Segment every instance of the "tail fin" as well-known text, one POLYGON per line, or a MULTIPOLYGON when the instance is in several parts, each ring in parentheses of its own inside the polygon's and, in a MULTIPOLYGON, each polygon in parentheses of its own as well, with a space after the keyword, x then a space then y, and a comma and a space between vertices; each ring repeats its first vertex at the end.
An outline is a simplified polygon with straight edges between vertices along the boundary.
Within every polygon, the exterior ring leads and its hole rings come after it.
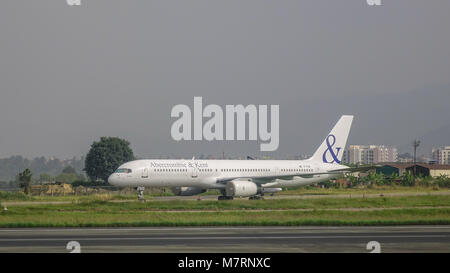
POLYGON ((343 156, 344 151, 349 133, 353 119, 353 115, 343 115, 336 124, 319 147, 314 154, 310 159, 315 161, 319 161, 325 163, 340 163, 343 156))

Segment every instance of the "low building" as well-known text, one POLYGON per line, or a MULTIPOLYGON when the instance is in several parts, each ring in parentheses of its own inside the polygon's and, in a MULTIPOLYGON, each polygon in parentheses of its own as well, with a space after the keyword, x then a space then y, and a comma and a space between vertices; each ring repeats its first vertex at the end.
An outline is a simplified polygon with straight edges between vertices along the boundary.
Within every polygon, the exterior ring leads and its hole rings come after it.
POLYGON ((450 165, 446 164, 428 164, 420 163, 418 164, 409 166, 406 170, 412 173, 414 173, 414 166, 416 169, 416 175, 428 176, 437 177, 443 175, 449 176, 450 178, 450 165))
POLYGON ((382 174, 386 176, 391 176, 394 174, 398 175, 396 176, 401 176, 406 172, 409 167, 413 166, 413 164, 403 163, 391 163, 383 165, 382 166, 376 169, 376 171, 378 174, 382 174))

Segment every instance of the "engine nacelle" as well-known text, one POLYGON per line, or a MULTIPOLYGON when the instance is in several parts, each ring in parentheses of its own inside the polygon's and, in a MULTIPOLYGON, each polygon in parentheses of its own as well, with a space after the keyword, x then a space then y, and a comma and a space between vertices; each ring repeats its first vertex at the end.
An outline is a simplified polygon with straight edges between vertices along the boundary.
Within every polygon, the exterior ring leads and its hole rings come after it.
POLYGON ((174 187, 171 189, 174 194, 178 196, 190 196, 200 194, 206 192, 206 189, 196 188, 198 187, 174 187))
POLYGON ((248 181, 231 181, 227 183, 226 188, 226 195, 229 196, 237 196, 242 197, 253 196, 257 194, 258 192, 258 187, 255 183, 248 181))

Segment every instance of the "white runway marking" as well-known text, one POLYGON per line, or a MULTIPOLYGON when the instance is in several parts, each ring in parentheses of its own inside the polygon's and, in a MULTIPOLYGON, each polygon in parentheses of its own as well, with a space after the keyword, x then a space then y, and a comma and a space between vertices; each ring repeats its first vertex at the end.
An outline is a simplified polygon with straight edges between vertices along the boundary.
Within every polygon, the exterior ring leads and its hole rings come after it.
POLYGON ((68 238, 33 238, 27 239, 23 238, 13 239, 0 239, 0 241, 4 242, 37 241, 68 241, 72 240, 83 241, 93 241, 91 240, 99 241, 112 240, 116 241, 123 240, 234 240, 257 239, 338 239, 361 238, 445 238, 450 237, 450 235, 382 235, 362 236, 356 235, 354 236, 275 236, 247 237, 181 237, 145 237, 123 238, 112 237, 92 238, 78 238, 74 237, 68 238))
POLYGON ((371 230, 377 229, 381 230, 394 229, 405 229, 409 230, 414 229, 450 229, 450 226, 378 226, 356 227, 352 226, 342 227, 319 227, 321 226, 313 227, 280 227, 276 226, 272 227, 221 227, 183 227, 161 228, 113 228, 115 227, 107 228, 60 228, 48 229, 34 228, 12 229, 0 229, 0 233, 3 232, 44 232, 67 231, 164 231, 187 230, 197 230, 201 231, 210 230, 333 230, 343 230, 352 229, 350 230, 359 229, 373 229, 371 230))

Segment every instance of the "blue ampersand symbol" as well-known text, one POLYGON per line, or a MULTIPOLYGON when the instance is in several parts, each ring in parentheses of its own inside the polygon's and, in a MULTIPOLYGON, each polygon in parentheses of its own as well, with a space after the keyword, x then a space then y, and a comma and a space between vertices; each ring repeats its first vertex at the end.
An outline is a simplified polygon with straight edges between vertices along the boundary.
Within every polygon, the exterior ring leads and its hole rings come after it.
POLYGON ((336 141, 336 137, 332 134, 330 134, 326 139, 326 143, 328 148, 324 151, 323 156, 323 162, 328 163, 332 163, 337 162, 335 163, 340 163, 340 161, 337 157, 341 149, 341 147, 336 147, 336 154, 333 150, 333 147, 336 141), (327 153, 328 150, 334 160, 332 161, 328 161, 326 157, 327 153), (330 143, 330 138, 332 138, 332 143, 330 143))

